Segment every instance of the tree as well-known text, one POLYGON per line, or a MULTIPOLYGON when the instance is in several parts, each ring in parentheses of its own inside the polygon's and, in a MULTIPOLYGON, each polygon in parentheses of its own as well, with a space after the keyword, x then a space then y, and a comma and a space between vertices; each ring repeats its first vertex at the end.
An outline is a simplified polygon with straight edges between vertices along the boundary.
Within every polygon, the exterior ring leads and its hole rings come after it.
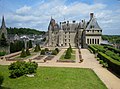
POLYGON ((69 48, 72 54, 73 51, 71 45, 69 45, 69 48))
POLYGON ((36 44, 35 50, 33 51, 37 52, 41 50, 39 44, 36 44))
POLYGON ((57 48, 54 49, 58 52, 56 53, 59 53, 59 49, 57 48))
POLYGON ((45 55, 45 50, 41 50, 41 55, 45 55))
POLYGON ((71 53, 70 48, 68 48, 64 57, 66 59, 70 59, 71 57, 71 53))
POLYGON ((0 46, 5 47, 5 46, 9 46, 5 37, 4 33, 3 32, 0 38, 0 46))
POLYGON ((31 55, 28 47, 26 50, 26 56, 27 56, 31 55))
POLYGON ((27 47, 30 48, 32 48, 32 41, 30 39, 27 43, 27 47))
POLYGON ((26 53, 24 49, 23 48, 20 56, 21 57, 26 57, 26 53))
POLYGON ((50 50, 47 48, 45 48, 45 52, 48 51, 50 50))

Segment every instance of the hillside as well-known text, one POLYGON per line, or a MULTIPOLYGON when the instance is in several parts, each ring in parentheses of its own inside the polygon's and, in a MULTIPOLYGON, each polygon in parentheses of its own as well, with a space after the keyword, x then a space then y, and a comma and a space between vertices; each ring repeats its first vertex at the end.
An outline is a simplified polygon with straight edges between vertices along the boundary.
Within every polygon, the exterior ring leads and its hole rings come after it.
POLYGON ((102 35, 102 39, 105 40, 107 40, 112 43, 120 43, 120 35, 102 35))
POLYGON ((28 35, 29 34, 37 34, 38 35, 45 34, 45 31, 39 31, 35 29, 27 28, 13 28, 9 27, 11 28, 7 28, 8 34, 19 34, 17 35, 26 34, 28 35))

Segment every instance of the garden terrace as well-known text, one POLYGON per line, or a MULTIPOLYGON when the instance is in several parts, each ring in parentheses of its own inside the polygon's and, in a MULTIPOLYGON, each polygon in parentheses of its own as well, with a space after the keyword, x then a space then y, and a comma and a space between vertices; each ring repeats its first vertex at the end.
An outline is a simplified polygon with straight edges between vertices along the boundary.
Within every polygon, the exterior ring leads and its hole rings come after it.
POLYGON ((109 66, 107 67, 113 70, 113 71, 119 75, 120 75, 120 58, 119 54, 117 54, 113 52, 109 49, 106 47, 104 47, 100 45, 98 46, 96 45, 92 46, 94 45, 89 45, 89 47, 93 52, 95 48, 97 51, 95 52, 99 54, 96 56, 100 58, 99 62, 100 60, 100 63, 105 64, 105 63, 109 66), (107 51, 104 52, 99 50, 99 48, 102 48, 103 51, 105 49, 107 51), (102 60, 104 61, 101 61, 102 60))

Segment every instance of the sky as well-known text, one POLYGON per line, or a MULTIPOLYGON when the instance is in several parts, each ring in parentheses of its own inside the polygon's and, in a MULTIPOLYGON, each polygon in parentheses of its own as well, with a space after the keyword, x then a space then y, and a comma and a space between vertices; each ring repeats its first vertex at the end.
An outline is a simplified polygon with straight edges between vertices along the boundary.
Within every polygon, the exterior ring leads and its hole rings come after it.
POLYGON ((42 31, 47 31, 48 29, 48 25, 50 21, 51 17, 56 20, 57 23, 61 23, 60 22, 65 20, 68 21, 68 20, 72 22, 73 20, 77 20, 75 21, 79 22, 84 19, 87 21, 89 21, 90 16, 88 15, 92 12, 93 12, 98 23, 102 29, 103 30, 103 34, 108 35, 120 35, 120 0, 0 0, 0 22, 1 20, 3 15, 4 15, 7 27, 18 27, 33 28, 42 31))

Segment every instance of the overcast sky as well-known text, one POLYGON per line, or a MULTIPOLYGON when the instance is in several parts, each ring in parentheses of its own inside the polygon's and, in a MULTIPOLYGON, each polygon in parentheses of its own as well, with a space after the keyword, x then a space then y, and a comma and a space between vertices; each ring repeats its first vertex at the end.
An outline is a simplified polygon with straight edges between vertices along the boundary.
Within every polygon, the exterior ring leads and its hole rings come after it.
MULTIPOLYGON (((89 14, 90 12, 94 12, 96 18, 100 26, 103 30, 103 34, 107 34, 120 35, 120 0, 0 0, 0 17, 2 17, 3 14, 5 17, 7 27, 20 27, 33 28, 46 31, 48 30, 48 25, 51 18, 51 15, 58 23, 61 21, 68 20, 73 21, 71 20, 75 20, 78 22, 84 19, 87 21, 89 20, 89 14)), ((1 21, 1 18, 0 19, 1 21)))

